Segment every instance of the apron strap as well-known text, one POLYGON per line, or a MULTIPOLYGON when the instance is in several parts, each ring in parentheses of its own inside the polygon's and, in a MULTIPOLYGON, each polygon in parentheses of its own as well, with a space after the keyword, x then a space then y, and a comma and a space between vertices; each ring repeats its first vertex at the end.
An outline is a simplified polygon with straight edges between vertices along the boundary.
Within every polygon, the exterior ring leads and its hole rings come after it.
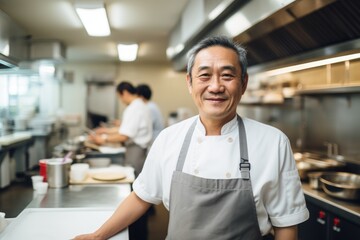
POLYGON ((240 116, 238 115, 237 114, 238 124, 239 134, 240 154, 240 162, 239 167, 241 175, 241 178, 245 180, 249 180, 250 178, 250 170, 251 166, 249 162, 247 145, 246 134, 244 124, 240 116))
POLYGON ((187 154, 188 150, 191 140, 194 129, 196 125, 197 119, 195 119, 195 120, 190 127, 185 137, 181 150, 179 155, 177 164, 176 169, 176 171, 182 171, 183 167, 187 154))

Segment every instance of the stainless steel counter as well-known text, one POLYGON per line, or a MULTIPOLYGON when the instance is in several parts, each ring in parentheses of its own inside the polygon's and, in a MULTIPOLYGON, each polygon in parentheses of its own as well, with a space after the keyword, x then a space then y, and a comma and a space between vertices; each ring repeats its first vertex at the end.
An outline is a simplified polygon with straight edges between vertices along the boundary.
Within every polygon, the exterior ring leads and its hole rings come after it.
MULTIPOLYGON (((71 185, 67 188, 55 189, 49 189, 46 195, 37 195, 34 191, 34 197, 30 204, 21 212, 17 218, 13 219, 10 223, 0 235, 0 239, 37 239, 41 240, 50 239, 70 239, 77 235, 93 231, 99 227, 110 217, 114 210, 131 192, 130 184, 112 184, 110 185, 71 185)), ((110 239, 129 240, 128 228, 123 230, 110 239)))
POLYGON ((46 195, 37 195, 34 191, 34 198, 26 208, 79 208, 83 207, 90 208, 88 207, 105 208, 116 208, 119 204, 122 201, 129 195, 131 191, 130 184, 111 184, 107 185, 71 185, 67 188, 63 188, 55 189, 49 188, 49 189, 46 195))
POLYGON ((308 183, 303 182, 302 185, 305 196, 308 200, 317 202, 317 204, 327 208, 335 213, 340 215, 345 218, 353 222, 358 223, 360 222, 360 202, 358 201, 348 201, 335 198, 329 196, 324 192, 321 190, 317 190, 311 189, 308 183))

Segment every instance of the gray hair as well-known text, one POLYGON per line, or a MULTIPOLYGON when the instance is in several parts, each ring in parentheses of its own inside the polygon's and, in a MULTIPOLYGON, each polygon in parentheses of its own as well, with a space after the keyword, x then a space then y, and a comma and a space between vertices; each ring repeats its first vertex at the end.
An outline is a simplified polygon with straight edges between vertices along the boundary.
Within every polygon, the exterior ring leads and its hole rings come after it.
POLYGON ((202 50, 213 46, 220 46, 226 48, 233 49, 238 56, 240 66, 242 71, 241 76, 241 81, 243 82, 247 73, 247 65, 246 50, 238 43, 233 42, 232 40, 227 37, 223 36, 216 36, 214 37, 210 37, 206 38, 201 41, 190 50, 188 56, 187 72, 189 75, 191 80, 192 78, 191 73, 194 63, 196 55, 202 50))

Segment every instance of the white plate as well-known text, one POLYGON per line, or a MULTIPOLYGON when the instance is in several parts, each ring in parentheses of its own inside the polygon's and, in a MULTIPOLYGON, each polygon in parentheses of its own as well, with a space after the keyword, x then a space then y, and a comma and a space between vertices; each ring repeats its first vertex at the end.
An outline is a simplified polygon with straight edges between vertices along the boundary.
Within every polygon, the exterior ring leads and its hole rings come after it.
MULTIPOLYGON (((62 240, 71 239, 80 234, 89 233, 94 231, 100 227, 113 213, 115 209, 103 208, 27 208, 15 219, 5 229, 0 235, 0 239, 9 240, 29 239, 30 240, 34 239, 39 240, 62 240)), ((128 240, 128 231, 127 229, 111 238, 113 240, 128 240)))
POLYGON ((126 152, 126 148, 124 147, 111 147, 105 146, 101 146, 100 145, 99 150, 101 153, 111 154, 124 153, 126 152))

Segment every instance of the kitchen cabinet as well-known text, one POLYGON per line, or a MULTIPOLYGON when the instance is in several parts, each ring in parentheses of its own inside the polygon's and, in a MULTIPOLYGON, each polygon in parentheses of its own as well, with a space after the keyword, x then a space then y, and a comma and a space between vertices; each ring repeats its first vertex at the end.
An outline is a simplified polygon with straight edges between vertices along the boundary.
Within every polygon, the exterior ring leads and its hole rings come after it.
POLYGON ((310 215, 309 220, 299 225, 298 232, 299 240, 345 240, 360 239, 360 221, 359 223, 358 218, 350 213, 344 213, 336 212, 340 209, 332 210, 325 202, 317 201, 317 202, 313 199, 306 196, 307 201, 307 205, 310 215))
POLYGON ((327 229, 329 224, 328 223, 328 219, 327 212, 323 209, 322 208, 308 202, 307 203, 307 207, 309 211, 310 215, 310 218, 305 222, 299 225, 298 232, 299 230, 299 240, 316 240, 329 239, 327 238, 326 238, 328 230, 327 229))

